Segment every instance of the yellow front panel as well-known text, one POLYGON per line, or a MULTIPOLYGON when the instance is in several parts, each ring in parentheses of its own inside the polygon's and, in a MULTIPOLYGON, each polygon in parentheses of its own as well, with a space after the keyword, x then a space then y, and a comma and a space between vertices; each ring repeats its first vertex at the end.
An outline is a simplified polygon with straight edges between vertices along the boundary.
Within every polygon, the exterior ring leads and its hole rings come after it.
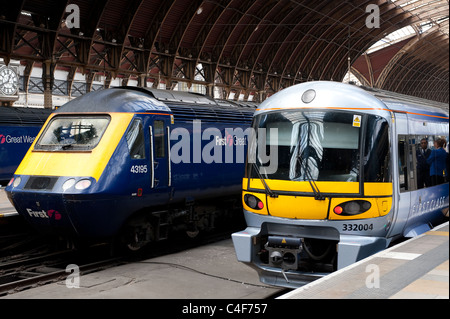
POLYGON ((267 202, 265 193, 252 193, 247 190, 251 188, 264 191, 264 185, 260 179, 251 179, 243 178, 243 196, 248 193, 252 194, 259 198, 264 204, 263 210, 253 210, 244 204, 245 209, 258 214, 269 215, 279 217, 297 219, 322 219, 341 220, 362 219, 383 216, 389 213, 392 207, 392 183, 364 183, 364 197, 333 197, 334 194, 355 194, 359 193, 359 183, 355 182, 315 182, 321 193, 326 193, 333 194, 330 201, 330 196, 323 200, 315 200, 311 187, 310 182, 298 181, 266 180, 265 181, 269 188, 275 193, 278 191, 311 193, 311 196, 278 195, 278 199, 267 196, 267 202), (352 200, 365 200, 371 202, 371 208, 364 213, 352 216, 346 216, 338 215, 333 212, 334 207, 340 204, 352 200))
MULTIPOLYGON (((321 193, 329 193, 350 194, 354 194, 359 193, 359 182, 336 182, 316 181, 315 183, 317 187, 321 193)), ((265 181, 268 186, 271 190, 286 191, 294 192, 313 193, 310 183, 307 181, 298 181, 278 180, 274 180, 266 179, 265 181)), ((243 180, 243 189, 248 189, 247 187, 251 188, 264 190, 263 184, 260 179, 254 178, 250 179, 250 184, 248 184, 249 179, 245 178, 243 180)))
POLYGON ((40 151, 42 150, 34 151, 34 146, 48 123, 56 114, 54 113, 49 118, 27 153, 15 173, 21 175, 60 176, 90 176, 98 180, 110 159, 134 114, 130 113, 110 113, 111 120, 105 132, 98 145, 92 151, 40 151))
POLYGON ((279 198, 272 198, 268 197, 268 209, 271 216, 295 219, 326 219, 328 210, 329 200, 328 198, 324 200, 315 200, 314 197, 292 196, 279 195, 279 198))
POLYGON ((392 207, 392 201, 393 203, 392 196, 391 197, 381 198, 376 198, 376 200, 378 207, 379 215, 382 216, 386 215, 387 214, 391 211, 392 207))
POLYGON ((381 183, 371 182, 368 182, 364 183, 364 195, 367 196, 392 196, 393 192, 393 187, 392 183, 385 183, 387 182, 381 183))

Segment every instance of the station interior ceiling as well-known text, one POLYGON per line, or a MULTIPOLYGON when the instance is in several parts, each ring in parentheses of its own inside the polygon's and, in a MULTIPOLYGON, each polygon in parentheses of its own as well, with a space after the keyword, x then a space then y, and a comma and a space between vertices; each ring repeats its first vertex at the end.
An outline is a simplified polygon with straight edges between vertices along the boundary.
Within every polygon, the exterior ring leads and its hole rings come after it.
POLYGON ((24 81, 28 81, 33 67, 41 67, 45 91, 52 91, 55 70, 67 70, 69 84, 77 72, 85 74, 88 87, 95 75, 102 74, 106 88, 112 79, 121 78, 124 85, 131 79, 136 80, 139 86, 156 87, 163 82, 168 89, 183 81, 189 88, 194 84, 205 85, 207 94, 212 95, 215 88, 221 89, 224 98, 243 95, 245 100, 251 95, 257 103, 283 88, 307 81, 318 80, 342 81, 349 70, 364 85, 442 102, 449 103, 449 2, 445 0, 333 1, 287 0, 17 0, 4 2, 0 8, 0 56, 7 65, 12 60, 18 60, 25 66, 24 81), (373 52, 367 50, 390 34, 406 28, 413 30, 399 41, 392 42, 373 52))

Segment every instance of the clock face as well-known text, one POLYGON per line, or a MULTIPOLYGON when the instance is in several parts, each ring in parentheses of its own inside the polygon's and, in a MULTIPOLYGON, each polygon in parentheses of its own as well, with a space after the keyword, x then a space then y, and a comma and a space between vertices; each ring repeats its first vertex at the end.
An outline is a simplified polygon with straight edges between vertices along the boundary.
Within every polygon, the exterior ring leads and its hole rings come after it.
POLYGON ((19 84, 19 80, 17 75, 15 71, 8 67, 4 66, 5 67, 0 68, 0 92, 4 94, 5 95, 13 95, 17 92, 19 84))

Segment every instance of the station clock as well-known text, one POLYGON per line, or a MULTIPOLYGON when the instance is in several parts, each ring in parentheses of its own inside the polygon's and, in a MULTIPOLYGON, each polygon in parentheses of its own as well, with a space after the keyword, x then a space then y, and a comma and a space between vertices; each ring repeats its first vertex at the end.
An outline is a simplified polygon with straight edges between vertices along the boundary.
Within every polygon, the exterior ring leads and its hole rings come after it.
POLYGON ((13 95, 17 93, 19 86, 19 79, 17 74, 12 68, 5 66, 4 66, 0 68, 0 93, 7 96, 13 95))

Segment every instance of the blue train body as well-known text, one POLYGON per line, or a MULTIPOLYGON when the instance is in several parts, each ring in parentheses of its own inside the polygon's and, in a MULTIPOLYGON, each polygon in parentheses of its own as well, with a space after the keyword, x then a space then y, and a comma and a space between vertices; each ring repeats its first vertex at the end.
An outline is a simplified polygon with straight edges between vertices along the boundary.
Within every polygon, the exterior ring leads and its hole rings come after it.
POLYGON ((10 180, 25 154, 33 142, 40 129, 51 112, 50 110, 26 108, 22 108, 0 107, 0 184, 10 180))
POLYGON ((82 238, 105 238, 122 234, 130 247, 139 248, 149 242, 166 238, 169 230, 175 225, 182 225, 192 234, 196 234, 199 230, 211 228, 219 212, 226 210, 224 205, 225 201, 234 200, 239 207, 242 177, 244 173, 245 151, 247 136, 254 108, 238 106, 219 106, 217 101, 198 95, 186 93, 172 93, 136 88, 115 88, 87 94, 66 104, 52 115, 16 172, 15 177, 6 190, 17 211, 42 232, 82 238), (90 134, 100 141, 93 147, 69 140, 68 136, 77 130, 86 136, 90 134), (46 137, 58 135, 59 141, 50 147, 46 143, 46 137), (64 127, 53 130, 57 122, 70 121, 71 128, 64 127), (108 124, 102 133, 99 125, 94 132, 92 128, 99 121, 108 124))

